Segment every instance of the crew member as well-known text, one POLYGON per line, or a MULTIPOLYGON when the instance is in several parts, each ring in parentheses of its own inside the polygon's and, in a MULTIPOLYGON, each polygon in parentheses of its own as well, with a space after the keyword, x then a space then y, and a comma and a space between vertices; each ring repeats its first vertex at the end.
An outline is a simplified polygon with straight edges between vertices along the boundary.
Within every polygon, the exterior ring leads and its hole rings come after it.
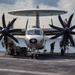
POLYGON ((54 52, 54 50, 55 42, 54 42, 50 44, 51 49, 50 52, 52 55, 54 52))

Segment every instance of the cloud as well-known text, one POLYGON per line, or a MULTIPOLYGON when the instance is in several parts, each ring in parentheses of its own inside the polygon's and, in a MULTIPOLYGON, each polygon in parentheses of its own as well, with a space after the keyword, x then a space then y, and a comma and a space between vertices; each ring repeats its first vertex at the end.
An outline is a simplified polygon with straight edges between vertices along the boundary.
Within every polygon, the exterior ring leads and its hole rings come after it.
MULTIPOLYGON (((28 8, 29 9, 29 8, 35 8, 37 6, 37 4, 39 4, 40 8, 52 8, 52 9, 55 9, 56 7, 55 5, 57 5, 57 4, 59 0, 56 1, 55 0, 17 0, 15 2, 13 2, 13 4, 10 4, 10 2, 8 4, 5 2, 5 3, 2 3, 0 5, 1 12, 0 13, 2 14, 2 13, 5 13, 5 12, 11 11, 11 10, 26 9, 28 8), (50 6, 49 3, 50 3, 50 6), (53 7, 52 4, 53 4, 53 7)), ((43 24, 44 26, 47 25, 48 26, 48 24, 50 23, 50 17, 47 18, 47 17, 45 18, 45 17, 44 18, 40 18, 40 24, 41 24, 41 28, 43 24)), ((26 18, 18 17, 18 19, 16 23, 16 25, 19 25, 18 27, 20 27, 20 25, 23 25, 22 27, 24 27, 24 25, 23 24, 25 24, 25 21, 24 20, 26 20, 26 18)), ((36 22, 35 22, 35 18, 29 18, 29 25, 35 25, 36 22)), ((6 14, 6 18, 8 16, 8 19, 7 19, 8 21, 11 20, 13 17, 16 17, 16 16, 11 16, 11 15, 6 14), (8 19, 10 19, 8 20, 8 19), (11 17, 12 17, 12 18, 11 17)), ((12 0, 11 0, 12 1, 12 0)), ((11 2, 12 3, 12 2, 11 2)))
POLYGON ((0 4, 7 4, 7 5, 10 4, 10 5, 15 5, 15 3, 17 3, 17 2, 23 2, 23 5, 24 3, 27 3, 26 5, 29 5, 29 4, 33 3, 34 6, 41 5, 42 3, 43 5, 48 5, 48 6, 57 6, 57 3, 59 0, 0 0, 0 4), (30 2, 29 2, 30 1, 30 2), (27 2, 28 2, 28 3, 27 2))
POLYGON ((35 7, 32 5, 34 5, 33 2, 35 0, 31 1, 33 0, 17 0, 17 1, 14 5, 14 9, 23 9, 35 7))
MULTIPOLYGON (((71 14, 75 12, 75 3, 74 5, 75 1, 75 0, 0 0, 0 14, 13 10, 23 9, 34 8, 35 8, 38 4, 40 8, 50 8, 54 9, 58 8, 68 11, 68 13, 62 16, 63 19, 67 17, 68 18, 71 14)), ((47 25, 47 27, 50 22, 50 18, 54 18, 53 19, 55 25, 60 25, 59 21, 57 16, 52 17, 54 16, 50 17, 47 17, 43 19, 44 18, 41 18, 41 22, 40 22, 42 27, 42 25, 46 25, 45 26, 47 25)), ((17 25, 20 24, 24 24, 25 22, 23 21, 27 19, 25 18, 20 18, 22 17, 18 18, 19 20, 18 22, 17 20, 17 25)), ((35 25, 35 20, 34 20, 32 17, 29 22, 30 23, 32 23, 32 25, 35 25), (33 19, 34 23, 32 22, 32 18, 33 19)), ((12 18, 17 16, 13 16, 6 14, 7 17, 8 15, 8 19, 12 20, 9 18, 13 17, 12 18)), ((73 17, 73 22, 74 24, 74 20, 75 20, 73 17)))
MULTIPOLYGON (((63 14, 63 18, 67 18, 65 17, 69 18, 70 15, 75 12, 75 0, 60 0, 58 3, 58 7, 64 10, 68 11, 68 13, 64 15, 63 14)), ((75 24, 75 14, 72 20, 72 23, 75 24)))
POLYGON ((62 9, 69 11, 67 12, 71 12, 75 11, 74 8, 75 10, 75 0, 60 0, 58 3, 58 5, 60 8, 64 8, 62 9))
POLYGON ((15 0, 15 1, 14 0, 10 0, 10 1, 9 0, 6 0, 4 1, 4 0, 0 0, 1 3, 0 3, 0 13, 3 13, 4 12, 4 13, 12 10, 18 10, 18 9, 26 9, 26 8, 32 8, 35 7, 33 6, 33 1, 32 0, 15 0), (9 3, 7 4, 7 2, 9 3), (13 1, 13 2, 12 2, 13 1), (11 4, 10 4, 11 3, 11 4))
POLYGON ((12 9, 15 9, 16 10, 16 9, 35 8, 38 4, 41 7, 49 8, 49 7, 56 7, 59 0, 56 1, 56 0, 0 0, 0 6, 5 7, 5 9, 12 10, 12 9), (6 6, 6 7, 5 6, 6 6), (8 7, 8 8, 7 8, 8 7))
POLYGON ((0 0, 0 4, 15 4, 16 0, 0 0))
POLYGON ((57 2, 60 0, 34 0, 34 5, 36 6, 37 5, 41 5, 41 4, 49 6, 57 6, 57 2))
POLYGON ((22 1, 18 0, 17 1, 13 6, 13 9, 25 9, 29 8, 27 9, 32 8, 36 8, 36 7, 38 4, 40 8, 56 8, 55 5, 57 5, 57 1, 60 1, 58 0, 55 2, 55 0, 20 0, 22 1), (54 3, 53 4, 53 2, 54 2, 54 3))

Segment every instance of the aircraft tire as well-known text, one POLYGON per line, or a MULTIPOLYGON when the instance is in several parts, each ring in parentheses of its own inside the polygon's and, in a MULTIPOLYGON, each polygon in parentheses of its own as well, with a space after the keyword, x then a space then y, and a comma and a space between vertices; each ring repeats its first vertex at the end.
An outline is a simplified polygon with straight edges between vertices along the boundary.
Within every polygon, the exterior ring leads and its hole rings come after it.
POLYGON ((14 55, 14 49, 12 49, 10 55, 14 55))
POLYGON ((31 59, 33 59, 33 53, 31 56, 31 59))
POLYGON ((20 52, 17 52, 18 57, 20 54, 20 52))
POLYGON ((36 60, 38 57, 37 53, 35 56, 36 60))

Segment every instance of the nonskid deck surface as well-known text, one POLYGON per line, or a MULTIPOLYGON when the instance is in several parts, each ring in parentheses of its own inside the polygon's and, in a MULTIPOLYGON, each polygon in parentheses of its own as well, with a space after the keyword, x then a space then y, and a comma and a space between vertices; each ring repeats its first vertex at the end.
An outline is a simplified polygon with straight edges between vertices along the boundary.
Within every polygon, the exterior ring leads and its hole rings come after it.
POLYGON ((73 54, 62 56, 59 54, 50 55, 46 56, 45 54, 45 56, 39 55, 42 56, 37 59, 31 59, 30 56, 14 56, 4 55, 4 52, 0 52, 0 75, 75 75, 75 54, 73 54))

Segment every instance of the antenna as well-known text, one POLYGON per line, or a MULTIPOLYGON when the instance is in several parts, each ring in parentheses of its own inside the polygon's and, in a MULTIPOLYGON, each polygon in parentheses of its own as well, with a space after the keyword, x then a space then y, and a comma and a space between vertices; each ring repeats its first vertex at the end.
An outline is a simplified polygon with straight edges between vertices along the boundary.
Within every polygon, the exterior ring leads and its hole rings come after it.
POLYGON ((29 19, 27 19, 26 25, 25 29, 27 29, 29 19))
POLYGON ((53 20, 51 18, 51 23, 53 26, 53 20))
POLYGON ((39 9, 39 6, 37 4, 36 8, 39 9))
MULTIPOLYGON (((36 15, 36 27, 39 28, 40 27, 39 18, 39 12, 37 10, 36 15)), ((36 9, 39 9, 39 6, 37 5, 36 9)))

